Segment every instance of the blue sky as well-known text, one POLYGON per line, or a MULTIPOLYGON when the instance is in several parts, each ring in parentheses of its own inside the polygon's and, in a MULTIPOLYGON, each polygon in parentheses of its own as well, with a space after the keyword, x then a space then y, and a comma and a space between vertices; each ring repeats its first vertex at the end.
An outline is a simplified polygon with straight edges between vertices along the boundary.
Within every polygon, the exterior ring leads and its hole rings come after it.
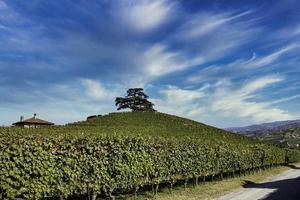
POLYGON ((154 103, 157 110, 190 118, 219 127, 239 126, 257 123, 300 118, 300 0, 270 1, 247 1, 217 0, 213 1, 183 0, 90 0, 33 0, 29 1, 11 0, 0 0, 0 124, 10 124, 18 120, 21 115, 28 117, 37 112, 40 117, 59 124, 80 120, 84 120, 87 115, 102 114, 115 111, 114 100, 115 96, 123 96, 128 87, 143 87, 154 103))

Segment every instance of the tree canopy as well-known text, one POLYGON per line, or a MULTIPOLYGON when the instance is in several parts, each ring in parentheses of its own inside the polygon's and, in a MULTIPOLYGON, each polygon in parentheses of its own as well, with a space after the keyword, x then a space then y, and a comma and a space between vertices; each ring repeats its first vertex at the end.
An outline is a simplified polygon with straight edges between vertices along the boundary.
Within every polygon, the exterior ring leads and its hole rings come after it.
POLYGON ((123 97, 116 97, 115 101, 115 105, 118 106, 117 110, 125 109, 128 108, 135 112, 136 111, 148 111, 152 112, 156 110, 153 109, 154 104, 147 99, 150 97, 143 92, 143 88, 131 88, 127 90, 127 96, 123 97))

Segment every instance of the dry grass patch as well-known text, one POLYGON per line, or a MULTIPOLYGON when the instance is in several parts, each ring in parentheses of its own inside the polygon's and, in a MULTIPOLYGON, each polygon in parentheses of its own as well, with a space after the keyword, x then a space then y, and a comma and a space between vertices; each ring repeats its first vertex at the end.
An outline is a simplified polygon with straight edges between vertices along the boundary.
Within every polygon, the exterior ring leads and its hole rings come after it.
POLYGON ((163 188, 153 199, 151 192, 148 192, 135 198, 131 197, 123 198, 120 199, 127 199, 146 200, 150 199, 161 200, 208 200, 215 199, 220 196, 224 195, 240 187, 247 181, 258 182, 262 181, 267 178, 278 174, 290 169, 290 167, 284 166, 280 166, 269 169, 256 173, 234 178, 227 178, 221 181, 214 181, 202 183, 195 187, 195 186, 190 185, 186 189, 182 186, 175 187, 171 194, 168 188, 163 188))

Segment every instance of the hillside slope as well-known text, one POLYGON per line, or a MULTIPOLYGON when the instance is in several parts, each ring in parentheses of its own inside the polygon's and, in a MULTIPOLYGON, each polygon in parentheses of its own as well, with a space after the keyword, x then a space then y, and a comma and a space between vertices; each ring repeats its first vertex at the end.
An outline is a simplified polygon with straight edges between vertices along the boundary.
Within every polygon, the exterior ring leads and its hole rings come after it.
POLYGON ((136 192, 140 187, 155 188, 166 183, 171 188, 176 183, 198 182, 201 178, 206 179, 216 177, 222 177, 226 174, 240 174, 271 166, 299 161, 300 155, 298 151, 285 148, 279 148, 248 137, 228 132, 187 119, 161 113, 147 113, 136 112, 132 113, 114 113, 79 122, 61 126, 37 128, 22 128, 14 127, 0 128, 0 199, 13 199, 17 198, 30 199, 42 199, 46 196, 61 199, 73 199, 73 195, 86 197, 87 181, 94 196, 101 195, 106 198, 125 193, 136 192))
POLYGON ((180 137, 188 137, 201 139, 202 141, 213 142, 226 141, 230 143, 239 143, 243 142, 252 143, 256 143, 259 141, 237 134, 228 132, 199 122, 184 118, 172 115, 156 112, 123 112, 119 113, 111 113, 107 115, 101 116, 96 117, 85 121, 68 124, 69 127, 84 127, 88 129, 97 129, 98 134, 104 133, 119 134, 142 135, 147 136, 145 135, 164 137, 180 137))
POLYGON ((203 143, 211 143, 216 144, 220 142, 225 142, 231 144, 257 144, 262 143, 257 140, 238 134, 226 131, 188 119, 172 115, 156 112, 118 112, 96 117, 85 121, 75 122, 62 126, 40 127, 42 128, 33 129, 14 127, 0 127, 0 139, 10 137, 14 139, 15 138, 34 135, 37 137, 65 137, 69 138, 78 137, 86 138, 90 137, 107 136, 131 136, 154 137, 183 140, 183 138, 190 138, 199 140, 203 143))

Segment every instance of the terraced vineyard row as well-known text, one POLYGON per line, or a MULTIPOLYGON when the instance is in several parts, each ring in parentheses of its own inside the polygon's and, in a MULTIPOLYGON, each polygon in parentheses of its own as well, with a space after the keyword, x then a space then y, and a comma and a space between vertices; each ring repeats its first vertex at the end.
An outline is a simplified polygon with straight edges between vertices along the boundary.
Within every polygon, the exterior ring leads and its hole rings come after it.
POLYGON ((82 195, 89 191, 95 195, 111 196, 126 192, 136 192, 141 187, 147 185, 156 187, 163 183, 171 186, 178 181, 185 182, 192 179, 196 182, 202 178, 231 173, 237 173, 300 160, 300 155, 298 151, 289 149, 284 149, 262 143, 248 138, 233 134, 189 120, 159 113, 121 113, 113 114, 66 126, 61 126, 50 128, 31 129, 9 128, 0 128, 0 199, 13 199, 17 197, 28 199, 42 199, 46 197, 53 197, 59 199, 65 199, 77 195, 82 195))

